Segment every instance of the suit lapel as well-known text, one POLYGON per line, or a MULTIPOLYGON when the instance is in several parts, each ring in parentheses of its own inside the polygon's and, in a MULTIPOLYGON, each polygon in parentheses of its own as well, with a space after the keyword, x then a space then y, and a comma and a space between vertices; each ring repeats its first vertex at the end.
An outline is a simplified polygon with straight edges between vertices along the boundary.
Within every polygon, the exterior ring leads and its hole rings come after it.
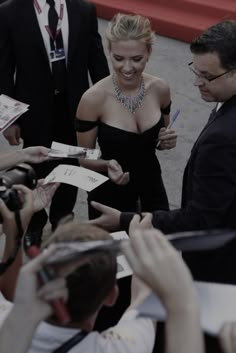
POLYGON ((78 1, 72 0, 66 0, 67 9, 68 15, 69 35, 68 44, 68 66, 67 64, 68 68, 73 58, 73 53, 78 44, 77 45, 79 38, 79 34, 81 33, 80 29, 82 22, 81 9, 79 5, 78 1))
POLYGON ((227 110, 232 108, 232 106, 235 106, 236 102, 236 95, 233 95, 229 100, 224 103, 218 111, 216 111, 216 107, 213 109, 208 121, 208 122, 201 132, 194 145, 191 151, 191 156, 192 154, 201 141, 202 137, 207 133, 209 128, 214 124, 217 119, 221 118, 222 114, 223 116, 227 110))
POLYGON ((209 119, 207 123, 201 132, 194 144, 191 151, 191 155, 193 153, 198 145, 200 140, 201 140, 202 136, 204 136, 205 133, 209 128, 215 121, 215 120, 221 116, 221 113, 218 111, 216 111, 216 107, 218 106, 215 106, 215 107, 212 111, 210 115, 209 119))
POLYGON ((29 33, 30 37, 34 40, 39 43, 39 47, 42 54, 48 64, 48 68, 50 69, 47 52, 45 47, 43 38, 41 32, 38 22, 38 20, 35 12, 33 0, 28 0, 28 1, 23 4, 25 4, 24 8, 25 14, 24 19, 25 17, 26 28, 29 28, 29 33))

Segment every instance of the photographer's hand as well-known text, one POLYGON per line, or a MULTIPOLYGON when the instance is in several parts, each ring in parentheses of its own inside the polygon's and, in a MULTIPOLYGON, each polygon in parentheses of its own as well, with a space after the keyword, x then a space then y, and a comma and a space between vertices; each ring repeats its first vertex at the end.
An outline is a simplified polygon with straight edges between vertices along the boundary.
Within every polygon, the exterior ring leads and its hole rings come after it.
POLYGON ((41 146, 35 146, 31 147, 28 147, 23 149, 18 152, 21 153, 23 158, 23 162, 34 163, 40 163, 48 160, 49 159, 48 154, 49 149, 45 147, 41 146))
POLYGON ((22 203, 22 206, 20 210, 20 214, 23 231, 26 231, 27 228, 32 216, 34 212, 33 201, 34 200, 33 191, 31 190, 27 187, 23 185, 13 185, 13 188, 18 191, 18 195, 22 203))
POLYGON ((34 189, 33 194, 34 199, 33 206, 34 212, 37 212, 43 209, 48 206, 51 200, 60 184, 61 183, 57 183, 43 184, 44 180, 45 179, 39 179, 38 182, 36 189, 34 189))
MULTIPOLYGON (((14 259, 10 265, 0 277, 0 289, 8 300, 12 300, 13 298, 18 272, 22 264, 22 256, 21 247, 19 247, 19 242, 20 240, 18 236, 19 230, 17 226, 14 212, 10 211, 1 198, 0 199, 0 213, 2 217, 3 221, 3 230, 6 236, 6 240, 2 262, 5 263, 10 259, 14 259), (16 253, 17 248, 18 252, 16 253)), ((33 200, 32 191, 25 187, 26 186, 18 185, 14 187, 20 193, 19 195, 23 203, 22 209, 19 212, 21 220, 23 231, 26 229, 31 218, 33 211, 33 200)))

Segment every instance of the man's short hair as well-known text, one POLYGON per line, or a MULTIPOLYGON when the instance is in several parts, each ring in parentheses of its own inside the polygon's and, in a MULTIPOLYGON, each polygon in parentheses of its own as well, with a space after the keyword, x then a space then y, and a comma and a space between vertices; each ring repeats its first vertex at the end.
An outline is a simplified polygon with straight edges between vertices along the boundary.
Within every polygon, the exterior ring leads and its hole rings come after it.
POLYGON ((190 46, 190 49, 193 54, 217 53, 220 59, 221 66, 227 70, 236 69, 236 20, 224 20, 212 26, 205 31, 199 36, 193 40, 190 46))
MULTIPOLYGON (((73 322, 79 322, 83 321, 96 312, 100 307, 103 301, 116 283, 116 275, 117 267, 116 256, 110 252, 105 252, 101 253, 93 253, 86 263, 70 274, 67 278, 67 285, 69 293, 69 297, 67 302, 67 306, 73 322)), ((102 229, 91 225, 80 223, 76 221, 70 221, 70 222, 60 225, 45 244, 45 246, 58 242, 82 241, 81 242, 96 240, 107 240, 112 238, 109 233, 102 229)))

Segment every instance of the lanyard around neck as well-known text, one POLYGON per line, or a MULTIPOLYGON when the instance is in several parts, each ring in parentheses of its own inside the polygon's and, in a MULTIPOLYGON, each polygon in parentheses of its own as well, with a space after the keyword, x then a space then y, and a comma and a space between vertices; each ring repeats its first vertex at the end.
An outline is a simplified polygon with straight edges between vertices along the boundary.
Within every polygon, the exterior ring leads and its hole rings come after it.
POLYGON ((54 42, 61 30, 62 21, 64 13, 64 3, 60 2, 60 9, 57 26, 55 35, 54 37, 49 26, 48 21, 48 16, 44 13, 43 12, 37 0, 34 0, 34 5, 39 16, 43 16, 44 17, 44 21, 46 24, 44 25, 46 30, 49 35, 49 36, 54 42))

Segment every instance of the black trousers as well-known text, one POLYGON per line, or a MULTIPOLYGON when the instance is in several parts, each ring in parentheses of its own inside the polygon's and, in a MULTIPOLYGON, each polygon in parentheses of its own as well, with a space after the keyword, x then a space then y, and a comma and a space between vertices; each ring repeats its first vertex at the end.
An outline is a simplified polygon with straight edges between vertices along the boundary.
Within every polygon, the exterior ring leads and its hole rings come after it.
MULTIPOLYGON (((50 145, 52 141, 54 141, 72 145, 76 145, 76 133, 74 127, 74 123, 69 114, 69 110, 67 106, 66 98, 64 94, 59 94, 54 96, 54 108, 52 116, 52 128, 50 145)), ((57 190, 52 200, 49 210, 49 220, 52 225, 53 231, 62 217, 72 213, 77 197, 77 188, 67 184, 61 184, 57 190)), ((78 159, 62 159, 60 160, 54 160, 32 165, 37 175, 38 179, 44 178, 57 166, 61 164, 66 164, 78 166, 78 159)), ((48 218, 46 211, 42 209, 42 211, 35 213, 29 226, 28 231, 35 231, 42 230, 45 225, 46 225, 48 218)), ((35 145, 37 145, 37 136, 35 136, 33 142, 24 141, 24 147, 35 145)))

